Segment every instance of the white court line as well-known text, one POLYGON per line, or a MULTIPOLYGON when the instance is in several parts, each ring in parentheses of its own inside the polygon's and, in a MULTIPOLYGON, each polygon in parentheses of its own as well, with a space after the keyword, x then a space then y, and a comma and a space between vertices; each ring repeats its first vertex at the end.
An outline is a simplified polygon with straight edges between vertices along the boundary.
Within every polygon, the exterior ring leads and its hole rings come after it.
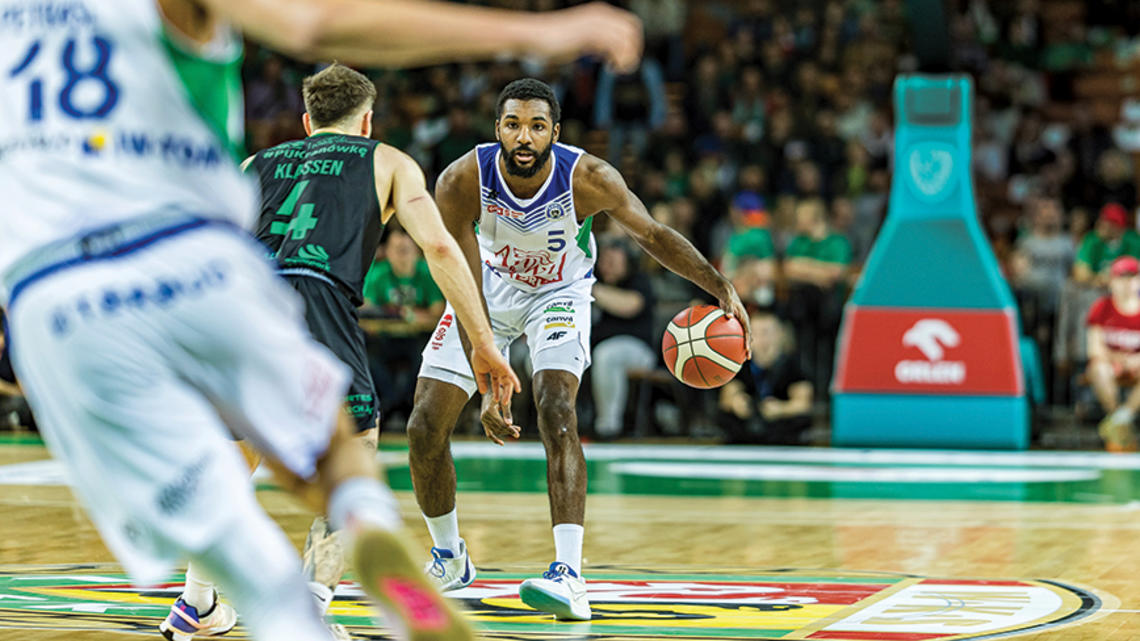
POLYGON ((1100 479, 1100 472, 1094 470, 938 467, 840 467, 797 465, 756 465, 659 462, 614 463, 609 469, 614 473, 640 477, 739 480, 772 480, 795 481, 874 483, 1033 483, 1090 481, 1100 479))
MULTIPOLYGON (((730 462, 826 463, 863 464, 990 466, 999 467, 1042 467, 1140 470, 1140 454, 1113 454, 1101 452, 1046 452, 1042 451, 1014 452, 937 450, 861 449, 796 447, 594 444, 584 445, 587 459, 595 461, 624 461, 654 459, 730 462)), ((510 443, 504 448, 488 442, 456 442, 451 445, 454 458, 489 459, 542 460, 546 457, 541 442, 510 443)))

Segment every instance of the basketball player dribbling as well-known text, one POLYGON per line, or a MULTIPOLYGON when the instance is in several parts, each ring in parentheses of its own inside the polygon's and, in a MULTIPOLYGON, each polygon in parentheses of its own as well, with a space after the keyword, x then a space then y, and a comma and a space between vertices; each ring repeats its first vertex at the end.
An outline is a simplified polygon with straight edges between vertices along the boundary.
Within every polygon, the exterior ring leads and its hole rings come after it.
MULTIPOLYGON (((513 340, 525 334, 534 371, 533 386, 538 413, 538 427, 547 455, 547 476, 556 558, 542 577, 523 581, 519 592, 525 604, 563 619, 586 620, 591 616, 581 566, 587 468, 578 435, 575 403, 580 379, 589 362, 590 309, 595 245, 591 230, 592 216, 604 211, 651 256, 718 299, 724 312, 748 326, 746 311, 732 285, 678 232, 655 221, 612 166, 580 149, 558 143, 560 106, 550 87, 534 78, 511 82, 500 92, 495 130, 497 142, 481 145, 450 165, 438 180, 436 196, 444 221, 457 240, 485 298, 498 345, 504 350, 513 340)), ((475 569, 459 531, 455 505, 456 477, 448 441, 462 409, 476 388, 466 365, 460 329, 449 306, 425 350, 408 429, 411 470, 416 496, 435 544, 427 570, 444 591, 464 587, 474 581, 475 569)), ((498 444, 520 433, 503 407, 484 395, 481 418, 488 437, 498 444)))
MULTIPOLYGON (((229 24, 276 48, 312 56, 343 56, 365 64, 424 63, 465 55, 488 57, 502 50, 505 16, 530 27, 506 32, 509 52, 531 49, 558 58, 593 49, 627 67, 639 56, 640 36, 635 20, 616 10, 594 6, 559 19, 405 1, 220 0, 0 0, 0 189, 7 207, 0 219, 0 298, 8 317, 12 362, 52 454, 63 461, 76 491, 107 545, 137 582, 153 583, 178 559, 189 557, 224 589, 255 639, 311 641, 329 638, 306 588, 294 549, 258 506, 230 433, 246 438, 265 454, 287 487, 307 497, 355 542, 358 573, 364 589, 381 602, 399 636, 421 641, 471 638, 469 628, 414 568, 396 531, 400 518, 392 495, 379 481, 372 457, 351 440, 352 425, 342 408, 349 371, 305 332, 296 295, 274 274, 246 232, 254 210, 254 190, 235 165, 242 137, 239 66, 242 46, 229 24)), ((209 621, 221 609, 216 602, 201 611, 187 604, 178 619, 182 636, 225 633, 234 620, 209 621)), ((509 394, 512 375, 503 358, 475 365, 480 388, 499 403, 509 394)))

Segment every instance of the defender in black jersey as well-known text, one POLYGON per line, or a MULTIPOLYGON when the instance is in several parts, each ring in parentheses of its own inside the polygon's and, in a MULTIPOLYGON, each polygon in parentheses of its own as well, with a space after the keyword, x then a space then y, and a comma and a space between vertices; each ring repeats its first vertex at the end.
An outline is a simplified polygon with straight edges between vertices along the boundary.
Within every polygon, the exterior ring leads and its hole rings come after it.
MULTIPOLYGON (((241 165, 245 172, 256 171, 262 190, 262 204, 256 234, 276 261, 283 277, 298 291, 305 304, 305 316, 311 333, 355 372, 345 410, 355 418, 361 440, 375 448, 377 401, 365 355, 364 336, 357 323, 356 307, 362 302, 362 284, 385 223, 393 215, 423 250, 433 277, 471 337, 471 363, 483 391, 497 404, 508 405, 512 392, 521 390, 518 380, 497 348, 474 278, 456 241, 448 231, 426 188, 423 172, 407 154, 370 139, 375 88, 365 76, 336 63, 304 81, 304 124, 308 137, 259 152, 241 165)), ((338 532, 332 532, 326 519, 318 517, 311 528, 303 555, 311 589, 323 613, 327 609, 345 566, 338 532)), ((431 639, 467 639, 470 632, 459 622, 431 639)), ((209 592, 210 583, 192 577, 189 568, 186 593, 209 592)), ((331 630, 338 639, 350 638, 343 627, 334 625, 331 630)))
POLYGON ((353 370, 353 379, 346 402, 346 411, 350 412, 360 433, 378 427, 378 403, 368 365, 364 334, 359 326, 356 308, 363 303, 362 290, 364 278, 380 239, 384 224, 375 184, 375 152, 380 143, 365 137, 330 132, 314 134, 303 140, 287 142, 254 155, 246 171, 256 171, 262 191, 261 210, 255 234, 279 265, 279 272, 305 299, 305 318, 313 336, 353 370))

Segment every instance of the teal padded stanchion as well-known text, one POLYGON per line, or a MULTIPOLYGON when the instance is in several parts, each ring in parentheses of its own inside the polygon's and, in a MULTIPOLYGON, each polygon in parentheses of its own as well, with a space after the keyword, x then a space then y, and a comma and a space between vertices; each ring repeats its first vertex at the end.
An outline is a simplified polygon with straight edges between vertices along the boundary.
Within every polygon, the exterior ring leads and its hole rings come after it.
POLYGON ((978 220, 970 170, 972 84, 968 76, 901 76, 895 81, 896 125, 893 181, 887 219, 871 253, 862 278, 846 308, 838 352, 833 401, 833 444, 842 446, 950 447, 1022 449, 1027 448, 1029 411, 1025 391, 1015 303, 978 220))

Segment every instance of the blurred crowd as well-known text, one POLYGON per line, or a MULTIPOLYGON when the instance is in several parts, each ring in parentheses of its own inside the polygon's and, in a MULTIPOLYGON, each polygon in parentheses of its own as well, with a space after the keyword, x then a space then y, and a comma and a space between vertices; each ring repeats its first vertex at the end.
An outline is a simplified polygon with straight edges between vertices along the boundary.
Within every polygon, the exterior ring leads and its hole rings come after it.
MULTIPOLYGON (((616 165, 656 219, 682 232, 729 277, 753 310, 753 359, 733 384, 707 394, 687 390, 660 375, 660 336, 670 316, 705 295, 657 265, 602 219, 595 224, 600 244, 593 372, 583 422, 600 439, 688 430, 737 442, 803 443, 812 438, 811 425, 824 422, 842 305, 856 283, 887 209, 893 141, 892 84, 897 73, 916 70, 905 0, 621 0, 645 22, 648 50, 638 71, 618 76, 591 58, 556 66, 533 60, 370 71, 378 90, 374 136, 415 156, 433 181, 442 169, 477 144, 492 140, 496 95, 509 80, 532 75, 552 84, 562 104, 561 142, 580 146, 616 165), (634 299, 610 295, 621 290, 638 294, 634 299)), ((1038 395, 1041 404, 1084 407, 1091 418, 1104 409, 1089 386, 1086 326, 1091 305, 1108 290, 1115 258, 1140 255, 1134 151, 1140 150, 1140 101, 1107 118, 1079 94, 1081 74, 1101 63, 1126 68, 1140 56, 1140 4, 1107 0, 947 0, 952 56, 949 70, 973 74, 976 90, 973 162, 979 212, 1021 308, 1023 330, 1035 340, 1043 363, 1038 395)), ((374 364, 386 415, 396 422, 408 411, 420 347, 442 303, 411 241, 396 232, 378 251, 362 316, 387 321, 373 327, 374 364)), ((303 136, 299 82, 315 68, 250 45, 244 68, 250 150, 303 136)), ((519 9, 551 9, 568 3, 552 0, 499 0, 489 3, 519 9)))
MULTIPOLYGON (((603 246, 614 248, 615 259, 599 256, 599 288, 627 288, 644 302, 635 309, 613 309, 604 290, 597 299, 594 357, 604 362, 606 375, 592 386, 596 437, 670 430, 679 420, 669 404, 687 409, 683 422, 733 441, 799 443, 808 438, 811 421, 824 417, 843 302, 856 282, 886 211, 893 139, 892 86, 895 74, 916 69, 904 0, 731 1, 629 0, 621 2, 645 20, 648 53, 638 71, 619 77, 591 58, 556 67, 534 61, 468 64, 372 73, 379 91, 375 136, 408 152, 433 176, 476 144, 492 139, 496 92, 511 79, 531 75, 552 84, 563 105, 562 142, 581 146, 616 165, 655 218, 681 231, 730 278, 760 320, 753 361, 735 384, 706 395, 675 389, 657 375, 660 331, 675 311, 706 296, 647 259, 602 220, 595 227, 603 246)), ((974 170, 979 212, 1018 299, 1025 331, 1035 339, 1044 364, 1039 402, 1098 409, 1086 375, 1086 312, 1108 284, 1110 263, 1120 254, 1140 255, 1140 237, 1134 233, 1137 198, 1127 117, 1114 127, 1076 96, 1077 77, 1100 57, 1123 64, 1136 55, 1138 41, 1120 25, 1139 25, 1132 4, 1101 0, 1074 4, 1064 0, 948 1, 953 70, 973 74, 976 85, 974 170)), ((252 49, 246 63, 250 146, 255 150, 299 135, 299 80, 313 68, 252 49)), ((515 8, 549 9, 563 2, 510 0, 494 3, 515 8)), ((411 399, 391 399, 397 417, 411 399)))

